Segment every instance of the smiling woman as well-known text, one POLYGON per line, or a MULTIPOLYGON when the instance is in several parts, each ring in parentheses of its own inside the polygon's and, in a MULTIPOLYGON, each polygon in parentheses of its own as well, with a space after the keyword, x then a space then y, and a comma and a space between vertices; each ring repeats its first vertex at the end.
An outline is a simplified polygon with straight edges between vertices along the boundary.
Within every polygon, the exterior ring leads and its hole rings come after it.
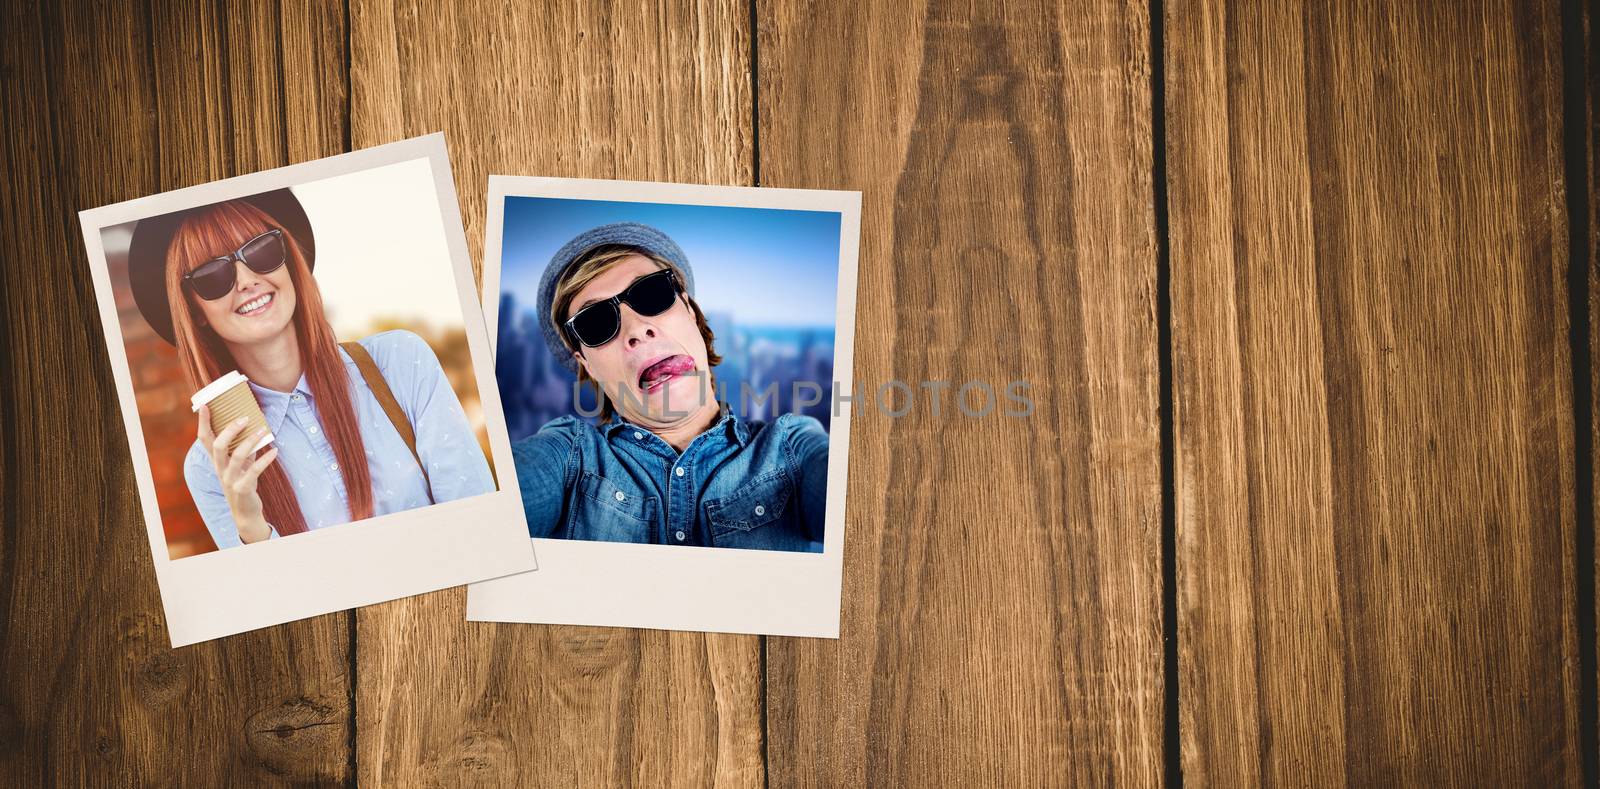
POLYGON ((184 475, 194 502, 219 549, 251 543, 493 491, 494 480, 457 397, 427 342, 409 331, 387 331, 342 344, 334 337, 312 269, 316 262, 314 237, 303 208, 290 190, 284 189, 140 221, 129 249, 129 275, 138 309, 157 334, 174 345, 191 388, 198 390, 235 370, 243 372, 268 424, 233 447, 247 420, 213 427, 207 407, 198 406, 197 439, 185 455, 184 475), (271 447, 261 449, 257 439, 270 439, 271 447))

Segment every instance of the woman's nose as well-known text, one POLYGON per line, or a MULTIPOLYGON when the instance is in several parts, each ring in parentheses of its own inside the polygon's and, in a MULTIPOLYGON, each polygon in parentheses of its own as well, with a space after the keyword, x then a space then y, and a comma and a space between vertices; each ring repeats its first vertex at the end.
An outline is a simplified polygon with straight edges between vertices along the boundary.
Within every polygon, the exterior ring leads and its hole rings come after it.
POLYGON ((253 271, 240 260, 234 259, 235 269, 235 286, 236 290, 243 291, 253 284, 261 283, 265 280, 253 271))

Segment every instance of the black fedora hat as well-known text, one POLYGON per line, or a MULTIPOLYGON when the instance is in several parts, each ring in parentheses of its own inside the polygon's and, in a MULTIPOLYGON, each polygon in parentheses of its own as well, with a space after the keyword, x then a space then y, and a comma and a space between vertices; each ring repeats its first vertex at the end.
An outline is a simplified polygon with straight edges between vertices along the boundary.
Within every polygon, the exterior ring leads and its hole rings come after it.
MULTIPOLYGON (((201 206, 139 220, 135 226, 128 254, 128 274, 135 303, 147 323, 169 344, 175 344, 174 333, 165 282, 165 270, 168 251, 173 234, 186 216, 215 204, 201 206)), ((310 222, 302 205, 288 187, 239 198, 261 210, 293 237, 305 257, 308 268, 315 266, 315 243, 310 222)))

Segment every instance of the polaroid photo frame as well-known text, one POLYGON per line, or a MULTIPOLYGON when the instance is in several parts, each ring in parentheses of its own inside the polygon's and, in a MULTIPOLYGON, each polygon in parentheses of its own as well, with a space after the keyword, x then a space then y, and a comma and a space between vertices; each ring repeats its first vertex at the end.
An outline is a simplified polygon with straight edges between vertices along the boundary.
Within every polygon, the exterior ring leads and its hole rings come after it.
MULTIPOLYGON (((821 309, 832 324, 832 384, 821 393, 830 408, 824 538, 807 550, 763 550, 672 543, 671 526, 658 543, 534 537, 542 570, 469 585, 468 620, 588 625, 835 638, 839 632, 848 471, 850 403, 834 396, 851 394, 861 196, 860 192, 690 185, 665 183, 490 175, 483 275, 486 321, 497 346, 497 365, 514 366, 502 332, 513 319, 527 326, 521 341, 538 332, 528 298, 536 276, 528 268, 544 269, 554 248, 585 218, 651 223, 667 213, 692 224, 696 208, 749 209, 780 225, 786 213, 831 216, 831 238, 801 237, 802 243, 833 250, 824 267, 830 294, 821 309), (550 237, 534 239, 539 252, 516 250, 507 272, 508 204, 517 210, 531 200, 559 211, 568 200, 575 207, 549 228, 550 237), (519 315, 502 314, 502 304, 516 304, 521 297, 519 315)), ((724 226, 729 233, 707 231, 697 244, 679 238, 693 266, 700 302, 716 287, 696 257, 719 245, 722 258, 739 258, 737 235, 753 233, 735 217, 724 226)), ((721 290, 762 288, 762 273, 753 266, 746 281, 722 284, 721 290)), ((819 297, 773 293, 773 303, 819 297)), ((716 344, 727 365, 724 330, 717 330, 716 344)), ((504 372, 500 381, 503 401, 512 376, 524 374, 504 372)), ((530 353, 550 354, 548 342, 530 353)), ((742 248, 759 256, 759 246, 742 248)), ((716 306, 701 303, 710 316, 716 306)))
MULTIPOLYGON (((479 306, 444 137, 436 134, 81 211, 81 224, 171 642, 174 647, 340 610, 535 569, 492 363, 492 349, 479 306), (299 225, 271 211, 288 235, 315 235, 312 253, 281 253, 279 273, 298 270, 315 279, 332 328, 362 318, 361 340, 401 413, 385 413, 361 392, 372 383, 344 346, 349 372, 353 421, 365 444, 376 516, 351 522, 345 504, 312 500, 311 490, 344 491, 338 470, 287 475, 308 530, 257 540, 244 539, 225 500, 196 469, 199 429, 182 360, 199 352, 173 329, 179 313, 149 306, 157 288, 147 280, 169 276, 158 256, 175 237, 148 230, 156 255, 139 246, 139 222, 157 228, 161 217, 226 201, 255 200, 266 194, 295 194, 299 225), (380 267, 399 264, 395 252, 403 252, 418 277, 382 276, 380 267), (191 524, 176 538, 164 526, 164 511, 191 524), (402 419, 416 430, 410 442, 403 438, 402 419), (159 496, 152 457, 163 474, 159 496), (118 271, 108 261, 108 238, 118 271)), ((308 448, 338 445, 348 458, 358 451, 347 437, 314 439, 331 417, 298 407, 319 397, 296 387, 292 406, 308 448)), ((229 315, 212 325, 198 311, 186 317, 220 337, 229 315)), ((271 465, 305 469, 315 456, 289 460, 287 448, 271 465)), ((248 278, 245 260, 239 259, 235 282, 248 278)), ((279 303, 284 293, 260 286, 279 303)), ((298 310, 288 325, 299 333, 298 310)), ((310 304, 301 290, 297 308, 310 304)), ((191 310, 204 308, 195 294, 191 310)), ((258 400, 275 396, 257 389, 258 400)))

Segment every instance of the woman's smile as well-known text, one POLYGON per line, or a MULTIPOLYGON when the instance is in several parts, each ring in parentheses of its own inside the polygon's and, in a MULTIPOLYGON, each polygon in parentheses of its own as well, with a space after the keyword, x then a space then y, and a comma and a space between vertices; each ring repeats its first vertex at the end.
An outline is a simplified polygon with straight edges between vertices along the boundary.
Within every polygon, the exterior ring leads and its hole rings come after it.
POLYGON ((255 317, 265 314, 275 302, 274 293, 270 292, 251 299, 240 306, 235 310, 236 314, 248 317, 255 317))

